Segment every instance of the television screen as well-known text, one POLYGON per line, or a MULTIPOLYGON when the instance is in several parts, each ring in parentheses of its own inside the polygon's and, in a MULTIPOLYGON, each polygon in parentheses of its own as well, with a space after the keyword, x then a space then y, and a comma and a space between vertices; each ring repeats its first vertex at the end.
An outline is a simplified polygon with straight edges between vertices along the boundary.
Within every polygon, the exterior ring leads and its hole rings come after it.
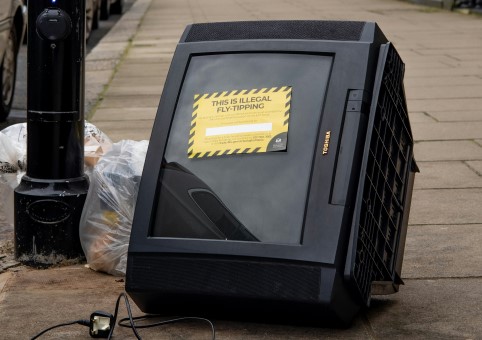
POLYGON ((151 237, 218 239, 287 244, 301 244, 304 218, 313 158, 325 95, 332 65, 332 56, 294 53, 240 53, 196 56, 190 60, 171 126, 161 171, 156 215, 151 232, 151 237))

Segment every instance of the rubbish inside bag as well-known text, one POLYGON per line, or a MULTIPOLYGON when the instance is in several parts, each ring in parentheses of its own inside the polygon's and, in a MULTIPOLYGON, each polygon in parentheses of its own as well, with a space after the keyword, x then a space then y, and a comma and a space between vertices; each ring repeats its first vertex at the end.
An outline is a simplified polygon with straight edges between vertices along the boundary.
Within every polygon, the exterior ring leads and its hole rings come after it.
POLYGON ((87 196, 80 223, 80 235, 81 243, 89 265, 93 270, 106 272, 113 275, 124 276, 126 271, 127 253, 135 205, 141 176, 148 145, 148 141, 138 141, 124 140, 113 145, 111 150, 104 155, 95 166, 91 175, 91 180, 89 192, 87 196))
POLYGON ((95 165, 102 156, 112 148, 112 140, 99 129, 94 125, 90 123, 86 122, 84 132, 84 163, 87 168, 95 166, 95 165))
POLYGON ((0 131, 0 226, 13 226, 14 220, 13 214, 14 210, 14 190, 25 172, 26 160, 26 126, 23 124, 17 124, 0 131))

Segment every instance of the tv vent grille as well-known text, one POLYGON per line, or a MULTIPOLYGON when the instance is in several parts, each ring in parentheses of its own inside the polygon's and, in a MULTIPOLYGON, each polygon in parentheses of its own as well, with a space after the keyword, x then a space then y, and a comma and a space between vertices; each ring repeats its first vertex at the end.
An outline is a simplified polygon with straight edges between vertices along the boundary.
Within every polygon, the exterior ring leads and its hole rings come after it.
POLYGON ((177 257, 139 256, 129 258, 131 270, 130 275, 136 279, 127 281, 136 282, 135 286, 130 285, 129 289, 136 291, 141 291, 145 290, 154 292, 158 291, 164 294, 180 295, 187 294, 197 296, 206 296, 251 299, 260 298, 275 301, 315 302, 319 299, 321 276, 321 269, 317 266, 270 262, 248 261, 244 260, 177 257))
POLYGON ((365 24, 364 22, 352 21, 240 21, 238 22, 204 23, 192 25, 184 41, 187 42, 237 40, 262 39, 290 39, 313 40, 329 40, 352 41, 359 41, 365 24))
POLYGON ((411 163, 413 142, 409 125, 403 86, 404 65, 395 49, 390 45, 387 54, 376 106, 364 184, 363 195, 358 226, 358 233, 354 271, 354 280, 364 302, 368 304, 371 292, 372 281, 396 281, 395 267, 403 215, 405 191, 408 184, 409 168, 411 163))

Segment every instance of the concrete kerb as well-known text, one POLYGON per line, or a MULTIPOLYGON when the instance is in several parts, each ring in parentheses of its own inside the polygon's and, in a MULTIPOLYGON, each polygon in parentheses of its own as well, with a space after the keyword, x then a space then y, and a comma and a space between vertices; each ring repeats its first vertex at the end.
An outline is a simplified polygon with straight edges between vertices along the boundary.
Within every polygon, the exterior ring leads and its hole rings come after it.
POLYGON ((118 66, 122 61, 124 56, 128 50, 133 38, 136 34, 139 26, 152 0, 137 0, 132 6, 120 19, 102 39, 86 58, 85 69, 86 69, 85 76, 85 115, 89 121, 93 116, 97 107, 115 74, 118 66))
POLYGON ((424 6, 451 11, 461 14, 466 15, 471 15, 482 16, 482 8, 455 8, 456 2, 455 0, 405 0, 405 1, 424 6))

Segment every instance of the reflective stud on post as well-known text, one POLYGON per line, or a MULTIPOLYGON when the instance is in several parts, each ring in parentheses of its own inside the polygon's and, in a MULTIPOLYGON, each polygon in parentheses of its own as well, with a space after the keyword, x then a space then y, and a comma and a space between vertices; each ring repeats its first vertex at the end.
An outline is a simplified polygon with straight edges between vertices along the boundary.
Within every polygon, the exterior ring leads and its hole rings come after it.
POLYGON ((20 262, 35 266, 48 266, 67 260, 80 259, 84 257, 79 238, 79 223, 89 184, 83 168, 84 118, 84 62, 85 40, 85 0, 37 0, 28 2, 28 47, 27 86, 27 172, 15 192, 15 255, 20 262))

